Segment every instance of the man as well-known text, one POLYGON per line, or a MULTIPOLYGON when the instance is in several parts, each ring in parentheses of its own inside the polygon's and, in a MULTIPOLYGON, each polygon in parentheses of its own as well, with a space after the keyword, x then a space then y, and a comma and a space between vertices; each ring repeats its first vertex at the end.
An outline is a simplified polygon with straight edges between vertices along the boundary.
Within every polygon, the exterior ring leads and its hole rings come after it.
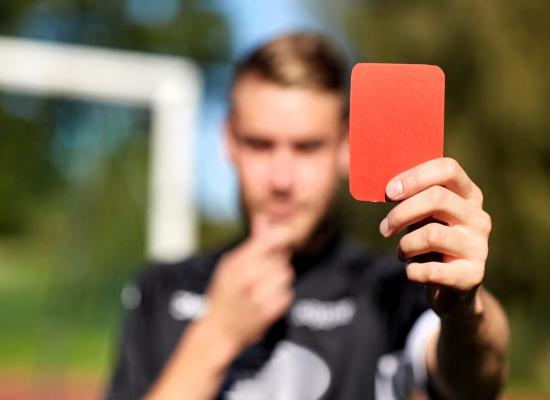
POLYGON ((387 238, 431 217, 432 221, 402 236, 398 252, 405 265, 365 251, 340 232, 333 208, 339 179, 346 174, 348 152, 346 130, 346 67, 336 50, 323 38, 314 34, 294 34, 276 39, 257 50, 237 66, 231 94, 231 108, 226 125, 227 150, 238 174, 244 214, 249 228, 246 236, 233 245, 212 254, 200 255, 173 265, 157 265, 145 271, 137 284, 141 300, 127 314, 118 367, 109 393, 112 399, 140 398, 155 399, 210 399, 219 396, 230 399, 407 399, 412 390, 425 390, 435 398, 458 399, 495 398, 504 381, 508 329, 504 314, 496 300, 482 287, 491 221, 482 208, 482 193, 454 159, 431 160, 395 177, 387 186, 387 197, 398 202, 380 225, 380 233, 387 238), (420 262, 416 256, 435 252, 442 254, 439 260, 420 262))

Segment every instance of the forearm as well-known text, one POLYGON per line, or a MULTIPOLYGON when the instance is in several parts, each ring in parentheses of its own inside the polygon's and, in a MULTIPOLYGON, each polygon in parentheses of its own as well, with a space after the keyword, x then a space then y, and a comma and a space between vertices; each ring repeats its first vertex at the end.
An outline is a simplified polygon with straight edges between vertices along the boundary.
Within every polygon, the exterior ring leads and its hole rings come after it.
POLYGON ((238 354, 238 348, 226 340, 219 331, 206 320, 202 320, 194 323, 190 326, 182 337, 178 346, 149 393, 144 399, 149 400, 163 400, 176 399, 199 400, 214 399, 223 381, 227 368, 238 354))
POLYGON ((450 319, 442 318, 440 334, 435 337, 428 354, 428 362, 430 378, 435 388, 448 399, 492 399, 496 398, 505 381, 507 372, 506 359, 508 340, 508 324, 504 313, 497 301, 488 292, 481 288, 478 295, 478 299, 481 303, 480 310, 473 316, 465 320, 450 319))

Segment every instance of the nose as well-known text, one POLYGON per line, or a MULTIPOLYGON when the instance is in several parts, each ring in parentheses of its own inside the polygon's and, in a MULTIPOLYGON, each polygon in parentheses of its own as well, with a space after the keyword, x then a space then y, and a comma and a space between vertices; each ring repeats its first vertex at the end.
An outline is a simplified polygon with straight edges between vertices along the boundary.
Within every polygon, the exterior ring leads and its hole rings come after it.
POLYGON ((270 174, 270 179, 271 187, 274 193, 285 194, 292 190, 294 177, 293 176, 294 162, 292 152, 288 149, 279 149, 273 153, 270 174))

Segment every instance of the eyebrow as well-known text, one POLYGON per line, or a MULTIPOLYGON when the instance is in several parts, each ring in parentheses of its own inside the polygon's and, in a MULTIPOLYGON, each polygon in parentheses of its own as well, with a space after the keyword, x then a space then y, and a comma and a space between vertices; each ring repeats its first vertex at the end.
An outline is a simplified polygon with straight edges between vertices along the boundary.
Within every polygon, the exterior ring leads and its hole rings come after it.
MULTIPOLYGON (((272 134, 265 135, 259 132, 251 131, 240 130, 233 128, 232 133, 242 138, 263 140, 270 141, 274 140, 272 134)), ((304 134, 304 136, 293 139, 292 142, 307 142, 316 141, 320 142, 329 140, 326 133, 318 132, 311 132, 304 134)))

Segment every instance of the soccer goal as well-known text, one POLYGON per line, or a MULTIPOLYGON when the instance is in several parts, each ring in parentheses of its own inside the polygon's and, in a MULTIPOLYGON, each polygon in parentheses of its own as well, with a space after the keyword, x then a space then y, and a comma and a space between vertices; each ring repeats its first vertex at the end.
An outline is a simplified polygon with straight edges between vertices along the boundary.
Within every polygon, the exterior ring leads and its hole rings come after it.
POLYGON ((197 219, 194 199, 193 147, 197 124, 202 82, 198 69, 192 61, 176 57, 154 55, 127 51, 0 37, 0 88, 40 96, 56 96, 122 103, 129 105, 149 107, 152 115, 147 240, 147 255, 155 260, 170 261, 186 256, 195 248, 197 219))

